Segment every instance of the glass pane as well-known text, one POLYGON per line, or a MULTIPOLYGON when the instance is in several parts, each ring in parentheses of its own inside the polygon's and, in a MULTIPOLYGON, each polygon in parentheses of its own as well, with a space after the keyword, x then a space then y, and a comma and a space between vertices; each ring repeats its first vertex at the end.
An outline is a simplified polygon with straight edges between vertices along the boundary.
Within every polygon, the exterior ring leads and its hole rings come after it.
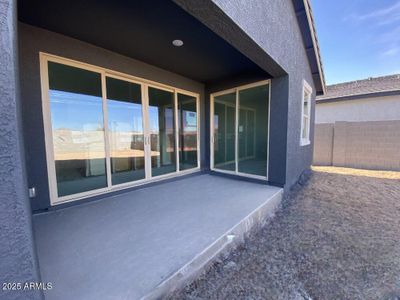
POLYGON ((58 196, 64 196, 106 187, 107 185, 105 157, 105 146, 102 101, 101 78, 100 74, 85 70, 56 63, 48 62, 49 92, 55 162, 58 196))
POLYGON ((197 117, 196 98, 188 95, 178 94, 178 113, 179 135, 179 164, 180 170, 183 170, 197 167, 197 117))
POLYGON ((169 173, 176 171, 175 129, 174 106, 174 93, 150 87, 148 88, 149 99, 149 119, 151 148, 151 156, 152 176, 156 176, 169 173))
POLYGON ((303 116, 303 125, 302 138, 304 139, 308 139, 308 130, 309 132, 308 123, 308 118, 305 116, 303 116))
POLYGON ((266 176, 267 172, 268 131, 268 117, 269 95, 269 86, 267 85, 260 86, 239 91, 239 109, 238 144, 239 154, 238 171, 244 173, 262 176, 266 176))
POLYGON ((145 178, 144 138, 142 111, 141 86, 140 85, 117 79, 106 77, 109 134, 111 163, 112 183, 114 185, 137 180, 145 178))
POLYGON ((307 116, 309 115, 309 107, 308 109, 310 95, 309 92, 305 91, 304 94, 304 101, 303 106, 304 104, 303 110, 303 114, 307 116))
POLYGON ((234 93, 218 96, 214 98, 214 168, 235 171, 235 122, 236 100, 236 94, 234 93))
POLYGON ((245 158, 247 157, 247 142, 248 136, 247 132, 248 128, 247 123, 247 115, 248 109, 245 109, 241 107, 239 110, 239 122, 238 135, 239 143, 238 145, 239 149, 239 153, 241 153, 242 157, 245 158))
POLYGON ((251 110, 247 110, 247 132, 246 155, 249 157, 254 157, 255 155, 255 112, 251 110))

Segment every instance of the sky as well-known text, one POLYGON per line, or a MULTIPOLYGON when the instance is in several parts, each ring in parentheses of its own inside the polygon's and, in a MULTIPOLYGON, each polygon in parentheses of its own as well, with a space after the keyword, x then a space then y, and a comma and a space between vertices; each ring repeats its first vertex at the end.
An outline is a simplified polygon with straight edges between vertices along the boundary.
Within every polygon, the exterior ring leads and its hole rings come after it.
POLYGON ((400 0, 311 0, 325 75, 327 85, 331 84, 393 74, 400 74, 400 0))

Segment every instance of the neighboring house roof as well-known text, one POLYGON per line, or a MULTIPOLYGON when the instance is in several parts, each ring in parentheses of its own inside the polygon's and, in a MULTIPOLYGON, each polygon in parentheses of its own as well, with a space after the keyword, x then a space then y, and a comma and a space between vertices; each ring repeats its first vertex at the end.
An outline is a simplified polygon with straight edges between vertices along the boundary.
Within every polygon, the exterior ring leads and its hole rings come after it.
POLYGON ((367 79, 348 82, 332 85, 327 86, 327 91, 325 95, 317 97, 317 102, 331 102, 348 100, 372 97, 390 95, 400 95, 400 74, 393 75, 385 76, 375 78, 371 77, 367 79))
POLYGON ((316 30, 314 19, 310 2, 310 0, 292 0, 294 5, 296 14, 301 30, 305 47, 310 65, 313 78, 316 88, 318 94, 326 94, 326 87, 324 73, 316 30))

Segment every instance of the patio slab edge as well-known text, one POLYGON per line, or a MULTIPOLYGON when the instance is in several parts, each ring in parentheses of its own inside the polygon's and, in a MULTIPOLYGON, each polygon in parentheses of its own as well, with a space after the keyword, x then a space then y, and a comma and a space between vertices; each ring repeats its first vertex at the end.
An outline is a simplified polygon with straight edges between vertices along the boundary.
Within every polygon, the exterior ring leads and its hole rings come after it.
POLYGON ((167 296, 174 291, 185 286, 207 270, 210 265, 223 253, 231 251, 244 242, 245 237, 253 230, 264 225, 269 220, 274 217, 276 211, 279 207, 283 196, 283 189, 281 189, 271 196, 263 203, 226 232, 181 268, 161 282, 148 294, 140 299, 145 300, 160 299, 167 296))

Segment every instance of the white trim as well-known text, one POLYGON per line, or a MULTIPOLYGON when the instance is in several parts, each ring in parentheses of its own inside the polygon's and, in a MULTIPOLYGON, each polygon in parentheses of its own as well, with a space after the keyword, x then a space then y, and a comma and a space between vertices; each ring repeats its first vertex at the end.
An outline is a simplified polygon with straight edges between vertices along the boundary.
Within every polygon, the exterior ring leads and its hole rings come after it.
POLYGON ((54 151, 52 137, 52 124, 49 103, 49 89, 48 70, 48 66, 47 61, 42 53, 39 53, 40 65, 41 90, 42 98, 43 123, 45 136, 46 159, 47 167, 49 188, 50 204, 53 205, 54 203, 54 199, 56 199, 58 194, 57 188, 56 177, 56 173, 54 161, 54 151))
MULTIPOLYGON (((235 126, 234 130, 235 138, 235 172, 238 173, 239 167, 239 153, 238 145, 239 141, 238 140, 239 136, 238 132, 239 126, 239 91, 237 88, 235 98, 235 126)), ((227 149, 226 144, 225 145, 225 149, 227 149)), ((227 120, 227 115, 225 117, 227 120)))
POLYGON ((302 94, 301 109, 301 120, 300 141, 300 146, 306 146, 310 144, 310 139, 311 111, 312 93, 313 91, 311 87, 306 80, 303 80, 302 94), (307 137, 303 139, 304 122, 304 118, 308 119, 307 120, 307 128, 306 133, 307 131, 307 137), (306 101, 307 100, 307 110, 308 110, 307 114, 305 114, 304 109, 305 99, 306 101), (309 94, 308 95, 307 99, 304 97, 305 93, 309 94))
POLYGON ((200 126, 200 98, 198 94, 196 97, 196 104, 197 122, 197 166, 200 170, 201 166, 201 163, 200 148, 201 131, 200 126))
POLYGON ((182 176, 187 175, 198 172, 200 170, 197 168, 193 168, 185 170, 179 172, 179 176, 177 173, 170 173, 157 176, 152 178, 148 180, 145 179, 113 185, 110 189, 107 188, 94 190, 92 191, 76 194, 70 195, 75 197, 65 196, 60 200, 53 204, 54 205, 64 204, 69 202, 73 202, 79 200, 104 194, 112 192, 119 191, 144 185, 147 184, 156 182, 161 181, 167 179, 176 178, 182 176))
POLYGON ((145 179, 150 181, 151 177, 151 149, 150 130, 149 121, 147 116, 149 115, 148 106, 149 106, 148 99, 148 88, 147 84, 143 84, 141 94, 142 92, 142 99, 143 123, 144 139, 145 169, 145 179))
POLYGON ((209 118, 210 122, 210 169, 213 170, 214 166, 214 145, 215 141, 214 132, 214 96, 212 93, 210 96, 210 114, 209 118))
MULTIPOLYGON (((196 130, 197 138, 196 142, 197 158, 197 166, 194 168, 200 169, 200 162, 201 158, 200 153, 200 125, 199 127, 200 121, 200 98, 198 94, 190 93, 188 93, 185 91, 177 89, 176 92, 176 97, 177 99, 179 94, 195 98, 196 104, 196 130)), ((177 121, 178 127, 177 125, 178 131, 177 129, 178 137, 177 145, 178 149, 178 158, 179 156, 179 127, 180 125, 177 117, 177 121)), ((176 100, 177 110, 177 115, 178 113, 178 109, 179 105, 178 100, 176 100)), ((178 165, 179 169, 178 172, 180 172, 181 171, 179 165, 179 159, 178 161, 178 165)), ((189 170, 190 169, 186 169, 182 171, 189 170)))
POLYGON ((102 93, 103 115, 103 127, 105 144, 106 166, 107 186, 110 188, 112 185, 111 158, 110 139, 108 124, 108 107, 107 102, 106 81, 106 77, 105 72, 101 72, 101 81, 102 93))
MULTIPOLYGON (((271 79, 266 80, 244 85, 210 94, 210 169, 213 171, 229 174, 258 179, 264 180, 268 180, 269 159, 270 157, 269 153, 270 133, 270 121, 271 99, 271 79), (268 124, 267 157, 267 169, 266 176, 262 176, 240 172, 239 173, 238 166, 238 125, 239 103, 239 91, 249 89, 255 87, 261 86, 263 85, 268 85, 268 124), (215 142, 214 129, 214 103, 220 103, 223 101, 215 100, 215 97, 235 93, 236 108, 235 109, 235 171, 224 170, 216 168, 214 160, 214 146, 215 142)), ((256 151, 255 147, 253 151, 256 151)))
POLYGON ((180 125, 178 121, 178 114, 179 116, 178 108, 179 110, 178 101, 178 94, 175 90, 174 95, 174 107, 175 107, 174 111, 174 115, 175 139, 175 153, 176 167, 176 171, 178 172, 180 171, 180 167, 179 148, 179 134, 180 136, 179 127, 180 125))
MULTIPOLYGON (((271 107, 271 97, 272 81, 270 81, 269 84, 269 95, 268 112, 268 132, 267 149, 267 181, 269 177, 269 167, 270 149, 270 125, 271 107)), ((255 145, 255 150, 256 148, 256 143, 255 145)))
MULTIPOLYGON (((200 170, 200 124, 201 120, 200 117, 199 104, 200 98, 199 94, 130 75, 85 63, 41 52, 39 52, 41 85, 43 118, 43 122, 45 134, 46 162, 47 163, 50 201, 51 206, 73 201, 114 191, 133 187, 161 180, 168 178, 172 178, 196 172, 200 170), (58 196, 56 174, 54 158, 54 148, 52 134, 52 128, 49 93, 49 87, 48 64, 49 61, 94 72, 100 74, 101 78, 103 118, 103 125, 105 144, 107 187, 102 188, 60 197, 58 196), (180 171, 179 169, 179 151, 177 142, 175 137, 175 149, 178 158, 176 161, 176 171, 174 172, 153 177, 151 175, 151 159, 150 132, 148 116, 148 87, 164 90, 173 93, 175 106, 174 111, 175 120, 177 112, 176 99, 178 93, 195 97, 196 98, 197 126, 197 167, 180 171), (107 93, 106 88, 106 77, 118 79, 141 85, 143 129, 144 137, 145 167, 145 178, 135 181, 112 185, 111 170, 110 145, 109 137, 108 120, 107 93)), ((175 121, 175 134, 177 134, 178 128, 175 121)))

